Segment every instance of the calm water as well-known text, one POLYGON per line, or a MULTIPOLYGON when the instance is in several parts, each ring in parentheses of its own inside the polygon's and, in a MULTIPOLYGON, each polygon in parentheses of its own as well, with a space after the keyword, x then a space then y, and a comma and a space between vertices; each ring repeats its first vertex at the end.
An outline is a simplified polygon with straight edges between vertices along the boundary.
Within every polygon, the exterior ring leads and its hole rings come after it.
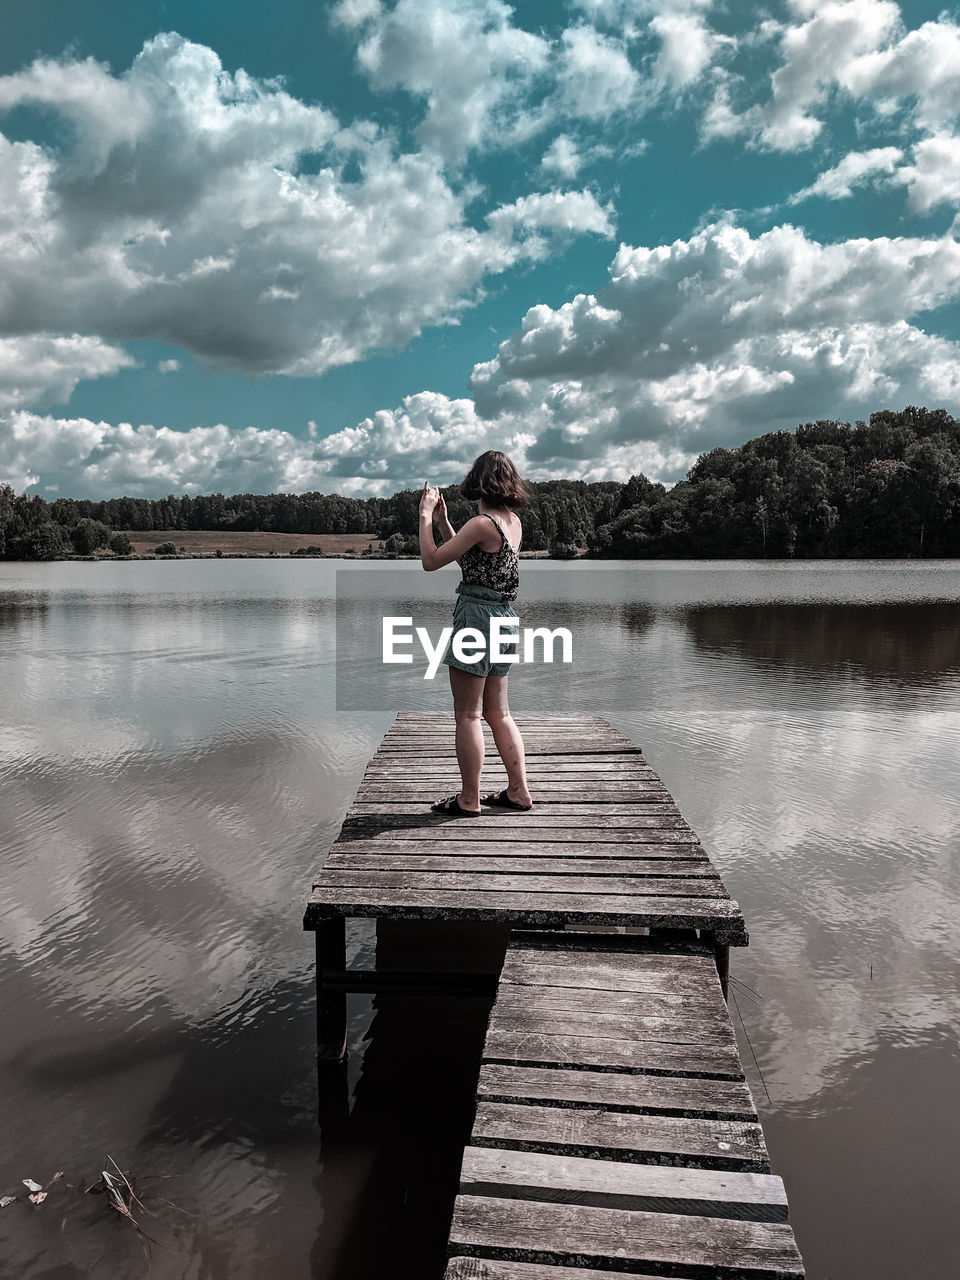
MULTIPOLYGON (((21 1178, 90 1185, 109 1156, 135 1175, 148 1208, 156 1280, 366 1279, 422 1249, 409 1273, 435 1277, 459 1139, 469 1127, 470 1071, 483 1036, 483 1002, 380 1002, 353 998, 348 1099, 325 1093, 321 1143, 313 1055, 312 948, 299 923, 308 883, 391 716, 383 711, 336 711, 334 568, 332 562, 190 562, 0 566, 0 1133, 0 1194, 23 1192, 21 1178)), ((566 621, 580 638, 574 671, 526 667, 510 678, 515 711, 600 713, 644 747, 745 909, 752 946, 733 955, 743 1055, 811 1280, 937 1280, 960 1271, 960 1219, 954 1207, 960 1073, 960 563, 684 564, 525 566, 521 617, 566 621)), ((20 1202, 0 1210, 0 1272, 23 1280, 121 1280, 146 1274, 140 1243, 100 1199, 57 1186, 39 1209, 20 1202)), ((403 594, 449 602, 456 572, 429 576, 401 563, 403 594)), ((405 675, 404 706, 447 711, 447 688, 405 675)), ((359 705, 363 675, 343 652, 341 704, 359 705)), ((358 925, 351 948, 370 959, 370 927, 358 925)))

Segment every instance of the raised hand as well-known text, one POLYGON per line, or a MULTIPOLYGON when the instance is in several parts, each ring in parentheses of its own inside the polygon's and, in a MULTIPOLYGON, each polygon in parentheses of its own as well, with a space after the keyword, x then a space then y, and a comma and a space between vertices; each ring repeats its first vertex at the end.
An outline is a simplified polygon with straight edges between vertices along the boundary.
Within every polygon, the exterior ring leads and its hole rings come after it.
POLYGON ((430 486, 429 482, 425 481, 423 491, 420 499, 419 510, 421 515, 426 514, 433 515, 438 500, 442 501, 438 487, 430 486))

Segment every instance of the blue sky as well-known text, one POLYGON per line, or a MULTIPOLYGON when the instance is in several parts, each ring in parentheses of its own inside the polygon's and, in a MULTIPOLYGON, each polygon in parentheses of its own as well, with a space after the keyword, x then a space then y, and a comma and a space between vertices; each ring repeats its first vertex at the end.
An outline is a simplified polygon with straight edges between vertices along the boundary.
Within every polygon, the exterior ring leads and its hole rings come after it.
POLYGON ((532 478, 623 479, 637 471, 672 484, 704 450, 819 417, 852 418, 914 402, 960 411, 960 223, 960 29, 955 11, 885 0, 792 0, 756 7, 699 0, 594 0, 508 5, 497 0, 278 0, 276 5, 35 1, 5 13, 0 74, 0 479, 49 497, 316 489, 366 495, 431 481, 454 482, 481 449, 506 448, 532 478))

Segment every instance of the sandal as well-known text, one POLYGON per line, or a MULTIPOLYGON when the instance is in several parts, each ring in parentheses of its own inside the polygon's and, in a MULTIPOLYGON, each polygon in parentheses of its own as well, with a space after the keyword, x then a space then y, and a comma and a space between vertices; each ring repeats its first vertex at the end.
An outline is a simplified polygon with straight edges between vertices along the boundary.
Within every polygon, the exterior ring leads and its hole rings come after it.
POLYGON ((453 817, 481 817, 480 811, 472 811, 462 808, 459 803, 458 794, 434 803, 431 807, 432 812, 453 817))
POLYGON ((489 795, 481 797, 481 804, 493 807, 501 807, 509 809, 524 811, 528 811, 532 809, 532 805, 524 805, 512 800, 508 795, 507 788, 498 793, 490 793, 489 795))

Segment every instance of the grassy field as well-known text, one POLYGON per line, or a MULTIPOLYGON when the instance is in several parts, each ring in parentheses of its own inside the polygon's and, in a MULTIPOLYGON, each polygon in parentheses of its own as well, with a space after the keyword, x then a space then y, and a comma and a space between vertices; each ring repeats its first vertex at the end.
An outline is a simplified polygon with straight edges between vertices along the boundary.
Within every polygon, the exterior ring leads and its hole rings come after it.
POLYGON ((187 555, 215 555, 218 550, 225 555, 270 555, 287 556, 293 550, 310 546, 320 546, 325 554, 340 555, 351 550, 359 553, 372 544, 374 551, 378 546, 378 539, 368 534, 293 534, 265 532, 201 531, 132 531, 128 534, 136 554, 153 554, 157 546, 165 542, 173 542, 177 549, 187 555))

